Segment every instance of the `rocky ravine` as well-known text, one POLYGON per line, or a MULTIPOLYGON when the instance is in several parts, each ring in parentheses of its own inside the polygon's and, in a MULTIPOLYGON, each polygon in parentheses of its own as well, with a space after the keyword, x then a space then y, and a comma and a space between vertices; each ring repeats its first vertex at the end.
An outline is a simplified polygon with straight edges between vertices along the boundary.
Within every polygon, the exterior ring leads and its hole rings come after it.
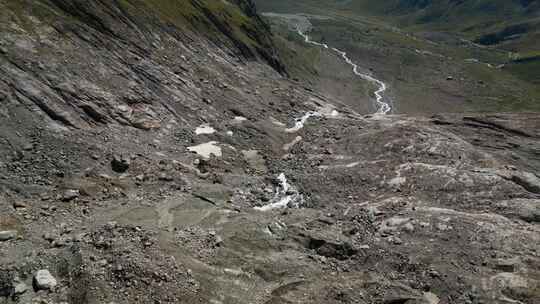
MULTIPOLYGON (((95 1, 90 7, 76 0, 61 2, 75 5, 90 24, 58 11, 57 1, 34 1, 50 11, 28 10, 21 14, 11 1, 2 2, 0 103, 0 303, 538 303, 540 299, 540 114, 440 115, 431 117, 381 116, 359 116, 338 101, 285 78, 265 63, 246 59, 245 54, 223 34, 213 38, 186 27, 165 22, 150 11, 142 14, 134 0, 128 10, 114 2, 95 1), (310 112, 318 114, 296 122, 310 112)), ((192 1, 203 6, 208 2, 192 1)))

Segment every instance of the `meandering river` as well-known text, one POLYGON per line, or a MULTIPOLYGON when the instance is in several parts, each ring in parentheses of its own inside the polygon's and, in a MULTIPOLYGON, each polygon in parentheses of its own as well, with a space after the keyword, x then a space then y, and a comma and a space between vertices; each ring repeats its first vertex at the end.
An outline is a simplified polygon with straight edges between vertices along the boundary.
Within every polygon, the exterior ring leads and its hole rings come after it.
POLYGON ((377 114, 385 114, 389 113, 392 109, 389 103, 384 101, 384 94, 387 89, 387 85, 382 81, 373 77, 373 76, 360 72, 359 66, 350 59, 345 52, 333 47, 331 48, 326 44, 317 42, 312 40, 306 33, 299 29, 297 29, 297 33, 303 37, 305 42, 310 44, 329 49, 337 53, 344 59, 346 63, 350 65, 354 74, 358 76, 367 81, 374 83, 378 88, 374 93, 376 100, 377 110, 377 114))

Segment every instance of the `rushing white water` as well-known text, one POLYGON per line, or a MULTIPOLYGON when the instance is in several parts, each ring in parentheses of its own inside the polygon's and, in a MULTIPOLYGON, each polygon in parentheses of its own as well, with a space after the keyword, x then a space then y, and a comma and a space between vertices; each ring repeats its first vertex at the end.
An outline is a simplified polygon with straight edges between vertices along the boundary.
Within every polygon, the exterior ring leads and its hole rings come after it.
MULTIPOLYGON (((331 48, 334 51, 340 55, 345 61, 345 62, 351 66, 354 74, 364 79, 377 85, 378 89, 374 93, 376 98, 377 108, 377 114, 387 114, 392 110, 390 106, 387 102, 384 102, 384 93, 387 89, 387 85, 382 81, 375 78, 369 75, 360 72, 358 65, 353 62, 347 55, 347 53, 336 48, 331 48)), ((303 37, 305 42, 314 45, 322 47, 326 49, 330 49, 330 48, 327 44, 321 43, 311 40, 309 36, 301 30, 297 28, 297 33, 303 37)))
POLYGON ((255 207, 254 209, 260 211, 267 211, 289 207, 292 202, 292 207, 299 207, 303 199, 302 195, 297 192, 289 183, 284 173, 282 173, 277 177, 280 182, 277 188, 273 202, 267 205, 259 207, 255 207))
POLYGON ((303 116, 301 118, 297 118, 295 122, 295 126, 287 129, 285 131, 288 133, 294 133, 298 131, 304 127, 304 125, 310 117, 318 117, 322 116, 320 113, 312 111, 311 111, 309 112, 308 112, 303 116))

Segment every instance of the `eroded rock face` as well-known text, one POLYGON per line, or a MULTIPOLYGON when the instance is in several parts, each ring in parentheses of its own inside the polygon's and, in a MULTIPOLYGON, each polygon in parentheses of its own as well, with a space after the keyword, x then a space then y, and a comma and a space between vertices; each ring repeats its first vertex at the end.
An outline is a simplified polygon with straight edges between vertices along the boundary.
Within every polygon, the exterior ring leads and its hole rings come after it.
MULTIPOLYGON (((269 29, 255 13, 251 0, 237 0, 234 5, 227 3, 200 3, 192 1, 177 3, 173 1, 140 3, 133 4, 125 2, 99 3, 78 0, 60 1, 9 1, 1 4, 2 13, 1 20, 1 71, 4 76, 0 82, 0 94, 2 101, 10 105, 26 107, 36 112, 45 125, 49 124, 75 128, 90 128, 98 125, 114 123, 132 126, 144 130, 159 129, 163 114, 176 114, 190 108, 191 101, 203 98, 201 88, 195 89, 192 74, 199 64, 199 53, 208 53, 215 43, 224 47, 214 59, 228 62, 263 59, 281 73, 286 73, 275 50, 269 29)), ((201 65, 207 68, 212 68, 213 63, 207 62, 201 65)))

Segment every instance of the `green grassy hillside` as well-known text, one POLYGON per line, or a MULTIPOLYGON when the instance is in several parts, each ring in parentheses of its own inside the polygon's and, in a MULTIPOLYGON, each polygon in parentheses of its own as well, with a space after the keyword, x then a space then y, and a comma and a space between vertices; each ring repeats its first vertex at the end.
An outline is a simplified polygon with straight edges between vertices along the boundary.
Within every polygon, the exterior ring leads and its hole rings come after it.
MULTIPOLYGON (((401 113, 409 113, 449 111, 519 111, 540 109, 540 73, 538 55, 533 43, 527 43, 525 39, 532 39, 532 32, 515 39, 506 39, 494 44, 482 46, 474 42, 506 22, 510 24, 516 20, 533 20, 536 9, 532 1, 525 10, 519 1, 442 1, 379 1, 367 0, 345 1, 300 0, 292 2, 283 0, 267 1, 261 0, 257 2, 260 11, 292 14, 301 13, 316 15, 310 18, 313 28, 310 34, 315 40, 323 41, 348 52, 351 58, 361 66, 389 83, 396 102, 395 108, 401 113), (451 81, 447 81, 447 76, 453 76, 451 81), (497 12, 491 14, 489 7, 497 12), (317 18, 322 15, 329 18, 317 18)), ((331 75, 328 60, 320 57, 312 47, 288 38, 287 29, 276 27, 283 37, 278 45, 283 49, 284 41, 289 41, 288 49, 292 48, 299 59, 291 57, 288 50, 283 51, 291 58, 286 61, 298 78, 307 77, 315 84, 329 90, 335 95, 349 96, 353 104, 358 93, 343 87, 358 88, 358 82, 351 78, 347 86, 344 80, 331 75)))
POLYGON ((540 29, 540 1, 530 0, 391 0, 384 1, 364 0, 345 1, 341 0, 324 1, 320 0, 305 0, 286 3, 290 1, 276 0, 278 1, 259 1, 258 5, 264 10, 297 11, 306 5, 313 6, 325 7, 335 10, 347 11, 356 14, 376 16, 387 19, 393 24, 418 30, 429 30, 448 31, 462 34, 472 40, 476 40, 481 43, 494 44, 509 42, 509 48, 520 46, 527 48, 534 48, 539 46, 537 34, 540 29), (534 42, 532 44, 516 43, 520 41, 534 42))

